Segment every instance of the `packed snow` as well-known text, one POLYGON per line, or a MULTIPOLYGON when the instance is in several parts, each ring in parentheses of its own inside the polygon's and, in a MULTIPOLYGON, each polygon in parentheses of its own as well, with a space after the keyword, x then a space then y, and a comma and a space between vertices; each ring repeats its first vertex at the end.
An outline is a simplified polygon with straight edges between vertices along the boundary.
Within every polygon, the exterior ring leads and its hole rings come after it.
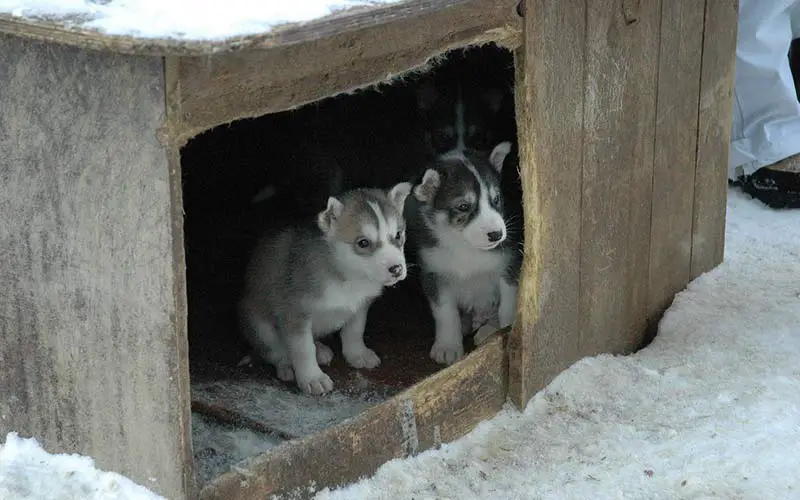
MULTIPOLYGON (((452 499, 462 500, 561 499, 683 499, 730 498, 744 499, 800 499, 800 297, 800 211, 775 211, 735 191, 729 193, 725 263, 691 283, 665 315, 654 343, 635 355, 588 357, 569 368, 534 398, 523 413, 509 407, 461 440, 407 459, 385 463, 374 476, 339 490, 318 492, 315 500, 452 499)), ((0 498, 11 500, 121 499, 151 500, 159 497, 117 475, 97 471, 88 457, 45 454, 33 440, 23 440, 11 433, 0 450, 0 498)))
POLYGON ((15 433, 8 433, 4 444, 0 446, 0 499, 5 500, 164 500, 162 497, 116 473, 99 471, 94 466, 92 459, 78 455, 60 454, 47 454, 35 440, 21 438, 15 433))
POLYGON ((523 414, 508 408, 459 441, 408 459, 391 461, 380 468, 374 477, 336 491, 322 490, 315 500, 452 499, 464 500, 559 499, 712 499, 800 499, 800 254, 800 211, 775 211, 733 190, 729 193, 725 263, 696 280, 680 293, 660 324, 658 336, 648 348, 627 357, 604 355, 579 361, 536 395, 523 414))
POLYGON ((218 40, 235 37, 265 33, 278 26, 290 23, 304 23, 352 8, 368 6, 379 6, 398 2, 403 0, 199 0, 0 0, 0 13, 9 14, 17 17, 53 19, 77 28, 96 30, 109 35, 126 35, 144 38, 166 38, 186 40, 218 40))

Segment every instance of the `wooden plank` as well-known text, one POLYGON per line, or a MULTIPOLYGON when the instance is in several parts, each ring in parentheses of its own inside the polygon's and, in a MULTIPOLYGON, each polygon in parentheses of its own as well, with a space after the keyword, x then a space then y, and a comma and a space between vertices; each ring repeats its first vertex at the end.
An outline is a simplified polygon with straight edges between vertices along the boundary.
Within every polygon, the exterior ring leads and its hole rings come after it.
POLYGON ((587 18, 583 158, 583 185, 580 276, 581 355, 593 355, 603 352, 626 352, 639 343, 646 329, 651 203, 659 38, 653 34, 659 31, 662 0, 642 0, 620 10, 617 0, 589 0, 587 18))
POLYGON ((424 66, 430 58, 453 48, 499 40, 511 44, 519 34, 519 18, 514 9, 517 0, 468 0, 454 3, 447 8, 427 9, 425 14, 393 18, 392 22, 367 27, 354 31, 331 32, 329 36, 278 47, 270 50, 241 52, 220 57, 181 57, 179 72, 181 91, 181 137, 187 139, 209 128, 238 119, 263 115, 292 108, 343 92, 347 92, 389 79, 404 72, 424 66))
POLYGON ((178 386, 176 403, 180 418, 181 425, 179 435, 183 452, 182 462, 183 481, 186 486, 186 498, 195 498, 199 493, 192 445, 191 418, 191 405, 188 334, 188 301, 186 289, 186 263, 184 229, 184 213, 180 150, 178 146, 167 141, 171 136, 164 135, 164 127, 170 122, 169 118, 175 111, 174 107, 170 107, 170 95, 176 92, 177 82, 167 70, 171 63, 163 59, 159 59, 162 65, 163 90, 165 115, 159 127, 155 131, 157 139, 165 147, 169 172, 170 206, 170 226, 172 238, 172 268, 175 273, 173 281, 174 325, 174 339, 176 347, 177 365, 172 375, 178 386))
POLYGON ((207 485, 200 493, 201 500, 245 500, 281 495, 298 500, 311 497, 315 488, 340 486, 374 473, 380 465, 392 459, 407 456, 455 439, 472 430, 479 422, 495 415, 502 407, 506 399, 506 361, 503 335, 495 335, 463 360, 439 372, 394 398, 370 408, 360 415, 309 437, 285 443, 262 455, 245 461, 207 485))
POLYGON ((413 409, 416 420, 417 438, 418 443, 416 451, 422 451, 455 440, 472 430, 479 422, 491 418, 500 410, 507 399, 508 364, 504 344, 505 336, 501 333, 490 336, 487 341, 466 357, 464 361, 438 372, 400 394, 397 398, 401 403, 409 404, 413 409))
POLYGON ((671 0, 662 2, 660 39, 659 75, 657 104, 650 260, 648 314, 650 322, 654 325, 671 302, 675 294, 684 288, 691 276, 693 208, 695 196, 695 174, 704 13, 705 3, 693 0, 671 0))
POLYGON ((345 483, 373 473, 379 465, 392 459, 405 456, 405 448, 401 425, 401 410, 397 401, 392 400, 373 407, 362 414, 341 424, 300 440, 286 442, 261 455, 244 461, 234 466, 231 471, 220 476, 206 485, 199 494, 200 500, 247 500, 282 495, 300 500, 312 496, 309 490, 313 485, 320 488, 345 483))
MULTIPOLYGON (((392 22, 449 10, 470 2, 473 0, 406 0, 388 5, 371 5, 352 7, 306 23, 289 23, 277 26, 268 32, 242 36, 236 36, 215 40, 164 38, 146 38, 105 34, 95 30, 80 27, 88 18, 79 15, 53 16, 49 18, 23 18, 0 12, 0 32, 22 37, 94 50, 109 51, 128 54, 165 56, 169 55, 192 56, 265 49, 316 40, 338 34, 355 32, 362 29, 379 27, 392 22)), ((483 0, 484 3, 502 3, 503 0, 483 0)))
POLYGON ((727 165, 731 128, 738 8, 738 0, 706 0, 698 122, 698 141, 696 165, 691 267, 691 278, 696 277, 721 263, 724 255, 725 221, 727 194, 727 165))
POLYGON ((580 256, 582 152, 580 146, 583 134, 584 60, 586 7, 584 2, 564 2, 557 0, 527 0, 525 6, 524 43, 517 60, 517 88, 516 92, 524 208, 526 257, 523 266, 518 303, 519 314, 510 341, 510 395, 516 406, 524 406, 533 394, 579 357, 579 272, 580 256))
POLYGON ((157 140, 156 129, 165 121, 163 66, 158 58, 117 56, 45 44, 2 35, 0 39, 0 150, 5 152, 2 169, 0 240, 2 297, 0 308, 0 436, 10 431, 37 438, 49 452, 78 452, 95 458, 98 468, 122 473, 171 499, 185 498, 191 489, 188 375, 186 364, 185 311, 181 303, 180 234, 176 234, 175 177, 170 175, 167 150, 157 140))
POLYGON ((199 492, 192 443, 191 420, 191 404, 188 333, 188 299, 187 295, 183 192, 180 149, 177 144, 167 142, 174 134, 168 136, 163 133, 164 127, 170 122, 169 117, 175 113, 175 109, 169 96, 177 92, 178 81, 171 77, 176 72, 168 71, 175 62, 161 59, 163 68, 164 102, 165 116, 160 127, 156 131, 158 140, 166 149, 169 172, 170 206, 170 221, 172 240, 172 268, 175 273, 173 281, 174 321, 174 339, 176 346, 177 365, 173 377, 178 386, 176 405, 180 416, 181 427, 179 435, 183 452, 182 462, 183 481, 186 486, 187 498, 195 498, 199 492))

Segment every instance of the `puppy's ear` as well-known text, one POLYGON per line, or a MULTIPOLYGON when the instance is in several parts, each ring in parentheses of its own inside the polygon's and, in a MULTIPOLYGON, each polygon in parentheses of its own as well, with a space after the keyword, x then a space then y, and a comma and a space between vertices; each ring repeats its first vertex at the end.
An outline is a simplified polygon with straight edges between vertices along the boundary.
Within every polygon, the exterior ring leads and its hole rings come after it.
POLYGON ((334 227, 338 219, 341 215, 344 207, 341 201, 334 197, 329 197, 326 209, 320 212, 317 217, 317 224, 324 234, 328 234, 334 227))
POLYGON ((441 178, 439 173, 434 169, 427 169, 424 174, 422 180, 418 185, 414 187, 413 192, 416 199, 422 202, 426 203, 432 200, 435 196, 441 184, 441 178))
POLYGON ((490 154, 489 159, 490 162, 497 172, 501 172, 502 170, 505 159, 511 150, 512 145, 510 141, 505 141, 496 145, 490 154))
POLYGON ((400 213, 403 213, 405 202, 412 189, 412 184, 408 182, 403 182, 397 184, 389 190, 388 195, 390 200, 400 213))

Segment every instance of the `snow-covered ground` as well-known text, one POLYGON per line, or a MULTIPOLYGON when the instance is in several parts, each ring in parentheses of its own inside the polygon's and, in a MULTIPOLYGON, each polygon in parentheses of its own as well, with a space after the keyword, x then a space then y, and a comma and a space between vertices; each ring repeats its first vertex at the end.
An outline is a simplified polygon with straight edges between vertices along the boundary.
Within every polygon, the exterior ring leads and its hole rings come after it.
POLYGON ((395 3, 401 0, 169 0, 0 0, 0 12, 18 17, 55 19, 67 22, 76 27, 95 30, 112 35, 127 35, 146 38, 170 38, 186 40, 215 40, 264 33, 282 24, 307 22, 346 9, 368 5, 381 5, 395 3))
MULTIPOLYGON (((636 354, 620 358, 606 355, 580 360, 535 397, 524 413, 508 408, 459 441, 414 457, 385 464, 374 477, 336 491, 321 490, 315 500, 451 499, 455 500, 568 499, 800 499, 800 211, 774 211, 733 190, 729 193, 726 260, 719 268, 695 280, 666 313, 654 344, 636 354)), ((97 472, 87 458, 45 455, 32 441, 23 441, 12 434, 0 449, 0 500, 128 499, 151 500, 158 498, 115 474, 97 472)))
POLYGON ((47 453, 32 439, 24 439, 12 432, 6 436, 5 444, 0 445, 0 499, 5 500, 165 500, 157 495, 116 473, 98 471, 90 458, 77 455, 52 455, 47 453))

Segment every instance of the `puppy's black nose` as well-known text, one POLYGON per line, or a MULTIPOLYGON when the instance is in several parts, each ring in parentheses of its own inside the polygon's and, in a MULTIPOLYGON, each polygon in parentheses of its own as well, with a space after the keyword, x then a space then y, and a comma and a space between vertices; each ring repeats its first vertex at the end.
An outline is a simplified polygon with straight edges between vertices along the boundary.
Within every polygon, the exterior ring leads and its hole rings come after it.
POLYGON ((398 277, 402 274, 403 270, 403 266, 401 265, 396 265, 392 266, 388 269, 392 276, 394 277, 398 277))
POLYGON ((488 240, 493 243, 499 241, 500 241, 503 236, 502 231, 494 231, 487 233, 488 240))

